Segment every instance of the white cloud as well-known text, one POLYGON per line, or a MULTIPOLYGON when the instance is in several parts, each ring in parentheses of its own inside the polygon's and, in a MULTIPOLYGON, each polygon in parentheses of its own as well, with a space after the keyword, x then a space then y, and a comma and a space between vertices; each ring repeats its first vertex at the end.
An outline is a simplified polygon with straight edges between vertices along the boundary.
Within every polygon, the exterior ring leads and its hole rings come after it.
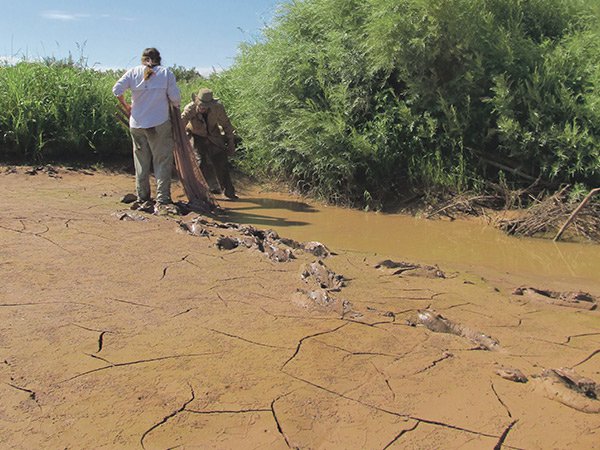
POLYGON ((90 14, 70 13, 62 11, 50 10, 52 11, 45 11, 41 14, 44 18, 52 20, 69 21, 74 21, 90 17, 90 14))

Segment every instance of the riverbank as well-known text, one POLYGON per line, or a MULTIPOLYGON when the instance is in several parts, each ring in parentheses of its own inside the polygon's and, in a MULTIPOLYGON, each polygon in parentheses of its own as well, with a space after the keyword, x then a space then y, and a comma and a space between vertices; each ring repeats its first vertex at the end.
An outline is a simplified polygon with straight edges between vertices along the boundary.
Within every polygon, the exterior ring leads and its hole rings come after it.
MULTIPOLYGON (((420 448, 597 448, 600 438, 598 401, 588 392, 567 391, 557 380, 564 368, 600 383, 600 312, 586 309, 593 302, 561 300, 542 295, 531 287, 565 294, 585 290, 596 302, 600 293, 600 279, 574 276, 552 281, 553 276, 499 272, 474 263, 469 270, 415 247, 389 245, 387 252, 342 248, 334 237, 354 228, 332 226, 331 240, 283 232, 302 220, 288 213, 272 214, 277 196, 243 196, 240 202, 219 201, 227 214, 220 217, 159 217, 130 211, 119 199, 134 188, 133 176, 85 170, 28 173, 21 167, 0 171, 4 195, 0 229, 2 243, 0 317, 1 445, 13 448, 133 448, 420 448), (299 244, 318 239, 336 254, 320 258, 299 244), (442 315, 451 333, 429 328, 424 311, 442 315), (526 383, 507 380, 507 369, 518 369, 528 378, 526 383), (255 229, 222 223, 247 222, 253 217, 255 229), (278 228, 279 238, 259 233, 266 228, 278 228), (277 249, 294 259, 275 256, 277 249), (403 265, 378 264, 387 259, 403 265)), ((295 207, 310 215, 315 206, 300 201, 295 207)), ((180 186, 174 186, 175 201, 183 198, 180 186)))

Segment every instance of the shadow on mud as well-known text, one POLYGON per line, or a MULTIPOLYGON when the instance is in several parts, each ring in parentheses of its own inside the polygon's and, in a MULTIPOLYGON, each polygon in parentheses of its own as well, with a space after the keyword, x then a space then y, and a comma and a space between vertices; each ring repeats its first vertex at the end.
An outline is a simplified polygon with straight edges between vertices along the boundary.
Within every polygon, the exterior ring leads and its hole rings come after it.
POLYGON ((311 223, 303 221, 292 221, 282 217, 257 213, 263 210, 275 210, 277 209, 289 211, 310 213, 318 211, 306 203, 302 202, 262 198, 243 198, 243 197, 234 201, 235 203, 245 205, 240 207, 238 206, 234 209, 228 209, 228 204, 231 200, 223 199, 218 199, 218 201, 225 209, 222 214, 219 214, 218 219, 244 224, 252 223, 259 226, 272 227, 305 226, 311 223))
POLYGON ((252 224, 260 226, 271 227, 305 226, 310 224, 309 222, 299 221, 292 221, 288 220, 284 217, 280 217, 250 213, 238 210, 227 210, 217 216, 216 219, 223 221, 233 222, 241 224, 252 224))
MULTIPOLYGON (((236 208, 236 210, 261 209, 283 209, 296 212, 314 213, 318 211, 314 207, 304 202, 289 200, 282 200, 270 198, 243 198, 243 197, 234 201, 237 203, 254 204, 257 206, 251 206, 236 208)), ((230 200, 224 199, 219 199, 219 201, 227 202, 230 200)))

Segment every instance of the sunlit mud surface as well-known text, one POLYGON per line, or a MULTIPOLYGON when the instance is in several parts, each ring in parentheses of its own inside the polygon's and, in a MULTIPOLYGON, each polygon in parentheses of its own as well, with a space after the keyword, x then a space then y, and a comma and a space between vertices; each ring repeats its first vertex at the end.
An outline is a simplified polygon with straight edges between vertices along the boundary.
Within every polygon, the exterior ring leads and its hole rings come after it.
POLYGON ((133 176, 60 170, 57 174, 0 168, 0 185, 3 191, 0 241, 0 448, 287 449, 497 449, 600 448, 600 291, 598 246, 511 239, 479 223, 437 222, 315 206, 277 194, 242 189, 240 201, 218 201, 229 214, 220 217, 158 216, 130 211, 119 199, 134 188, 133 176))

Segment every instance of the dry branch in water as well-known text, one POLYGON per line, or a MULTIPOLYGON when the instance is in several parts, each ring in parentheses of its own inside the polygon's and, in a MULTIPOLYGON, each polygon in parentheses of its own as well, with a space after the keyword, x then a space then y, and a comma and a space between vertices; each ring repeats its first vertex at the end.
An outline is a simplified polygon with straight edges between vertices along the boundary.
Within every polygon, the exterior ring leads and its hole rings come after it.
POLYGON ((569 237, 583 237, 591 241, 600 242, 600 204, 588 201, 597 190, 595 189, 590 192, 584 201, 577 205, 568 200, 569 186, 565 187, 551 196, 529 208, 523 216, 515 219, 501 219, 495 222, 495 226, 510 235, 527 236, 547 236, 556 235, 558 239, 570 224, 569 237), (561 234, 556 234, 559 230, 561 234))

